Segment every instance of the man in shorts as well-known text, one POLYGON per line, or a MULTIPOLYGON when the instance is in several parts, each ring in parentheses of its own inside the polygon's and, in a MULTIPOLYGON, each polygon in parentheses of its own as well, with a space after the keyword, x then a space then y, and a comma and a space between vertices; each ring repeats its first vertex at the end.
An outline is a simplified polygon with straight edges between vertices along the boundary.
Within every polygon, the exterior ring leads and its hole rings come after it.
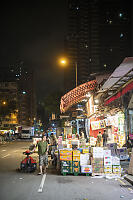
POLYGON ((48 164, 48 156, 47 149, 48 151, 48 146, 46 138, 46 134, 45 133, 42 137, 42 140, 38 142, 37 147, 38 145, 38 149, 39 161, 39 165, 40 173, 39 171, 38 175, 43 175, 41 174, 46 173, 46 168, 48 164))

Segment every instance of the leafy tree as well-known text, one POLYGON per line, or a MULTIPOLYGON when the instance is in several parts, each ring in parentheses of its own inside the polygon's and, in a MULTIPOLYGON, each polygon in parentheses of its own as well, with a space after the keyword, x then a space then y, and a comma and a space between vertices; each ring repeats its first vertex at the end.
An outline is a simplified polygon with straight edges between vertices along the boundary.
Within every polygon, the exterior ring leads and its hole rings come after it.
POLYGON ((53 113, 59 114, 60 112, 60 101, 62 94, 58 92, 59 93, 54 93, 47 95, 44 99, 44 109, 45 111, 49 116, 53 113))

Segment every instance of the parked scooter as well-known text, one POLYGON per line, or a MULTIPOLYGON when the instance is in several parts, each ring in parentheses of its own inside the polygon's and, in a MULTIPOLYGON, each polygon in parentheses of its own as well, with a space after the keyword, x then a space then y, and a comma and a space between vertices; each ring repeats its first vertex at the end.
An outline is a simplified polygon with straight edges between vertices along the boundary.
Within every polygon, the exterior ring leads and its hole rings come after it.
POLYGON ((20 166, 20 170, 23 172, 34 172, 37 168, 37 164, 35 159, 33 159, 30 155, 34 152, 31 152, 28 150, 22 153, 27 156, 24 158, 25 159, 21 161, 20 166))

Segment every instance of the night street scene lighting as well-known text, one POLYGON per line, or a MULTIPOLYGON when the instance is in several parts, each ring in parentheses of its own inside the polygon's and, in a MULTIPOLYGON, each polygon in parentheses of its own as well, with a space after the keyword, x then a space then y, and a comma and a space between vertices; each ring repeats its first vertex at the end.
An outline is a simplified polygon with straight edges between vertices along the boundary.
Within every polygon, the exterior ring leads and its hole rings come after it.
POLYGON ((26 2, 4 1, 1 3, 0 20, 0 97, 0 200, 38 200, 82 200, 116 200, 120 199, 129 200, 133 199, 133 0, 64 0, 52 1, 44 0, 46 1, 26 2))

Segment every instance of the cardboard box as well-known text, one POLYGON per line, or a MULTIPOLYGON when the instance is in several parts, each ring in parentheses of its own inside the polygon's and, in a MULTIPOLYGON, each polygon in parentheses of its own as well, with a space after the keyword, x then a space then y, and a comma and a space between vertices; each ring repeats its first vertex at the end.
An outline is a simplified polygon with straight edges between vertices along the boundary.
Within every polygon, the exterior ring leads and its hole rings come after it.
POLYGON ((81 154, 80 157, 80 165, 89 165, 90 163, 89 154, 81 154))
POLYGON ((73 167, 75 168, 79 168, 80 166, 80 162, 78 161, 73 161, 73 167))
POLYGON ((116 165, 118 166, 113 166, 113 174, 121 174, 121 166, 119 165, 120 166, 116 165))
POLYGON ((103 158, 104 154, 103 153, 103 148, 101 147, 93 147, 93 157, 96 158, 103 158))
POLYGON ((105 156, 111 156, 111 150, 103 150, 104 157, 105 156))
POLYGON ((60 160, 67 161, 72 161, 72 156, 60 156, 60 160))
POLYGON ((112 166, 104 166, 104 173, 107 174, 112 174, 112 166))
POLYGON ((78 150, 73 150, 73 156, 80 156, 80 151, 78 150))
POLYGON ((112 165, 120 165, 120 158, 116 156, 113 156, 112 159, 112 165))
POLYGON ((92 167, 93 168, 103 168, 105 166, 102 164, 94 164, 93 162, 92 167))
POLYGON ((84 154, 89 153, 89 149, 83 149, 82 152, 84 154))
POLYGON ((96 158, 103 158, 104 154, 103 156, 103 153, 93 153, 93 157, 96 158))
POLYGON ((61 166, 66 167, 72 167, 73 165, 72 161, 61 161, 61 166))
POLYGON ((68 155, 72 156, 72 151, 66 150, 60 150, 60 155, 63 156, 70 156, 68 155))
POLYGON ((81 166, 81 173, 92 173, 92 166, 90 165, 85 165, 81 166))
POLYGON ((92 172, 95 173, 104 173, 104 168, 98 165, 92 165, 92 172))
POLYGON ((130 157, 128 155, 120 155, 120 160, 126 160, 130 157))
POLYGON ((104 163, 105 167, 107 165, 112 165, 112 156, 104 156, 104 163))
POLYGON ((73 161, 80 161, 80 156, 73 156, 73 161))
POLYGON ((73 172, 76 173, 80 173, 80 168, 73 168, 73 172))
POLYGON ((104 162, 103 158, 91 158, 91 163, 94 164, 103 165, 104 163, 104 162))
POLYGON ((61 173, 73 173, 73 168, 71 167, 62 167, 61 169, 61 173))
POLYGON ((117 143, 110 143, 108 144, 107 145, 108 149, 117 149, 117 143))
POLYGON ((94 153, 103 153, 103 148, 101 147, 94 147, 92 148, 93 152, 94 153))

